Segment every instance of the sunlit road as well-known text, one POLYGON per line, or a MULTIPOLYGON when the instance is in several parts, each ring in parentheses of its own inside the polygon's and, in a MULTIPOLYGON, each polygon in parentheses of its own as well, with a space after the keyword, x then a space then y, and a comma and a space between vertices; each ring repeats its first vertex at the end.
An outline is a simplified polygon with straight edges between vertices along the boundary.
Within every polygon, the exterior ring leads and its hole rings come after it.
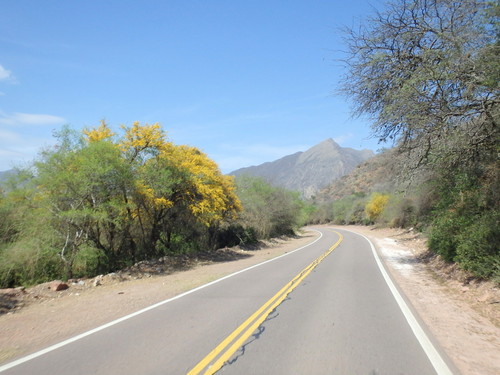
POLYGON ((19 361, 12 367, 8 364, 0 368, 4 374, 83 374, 195 374, 199 373, 244 374, 451 374, 448 366, 436 348, 411 317, 405 316, 399 303, 379 267, 370 244, 364 237, 340 229, 318 228, 315 242, 292 253, 217 282, 75 340, 19 361))

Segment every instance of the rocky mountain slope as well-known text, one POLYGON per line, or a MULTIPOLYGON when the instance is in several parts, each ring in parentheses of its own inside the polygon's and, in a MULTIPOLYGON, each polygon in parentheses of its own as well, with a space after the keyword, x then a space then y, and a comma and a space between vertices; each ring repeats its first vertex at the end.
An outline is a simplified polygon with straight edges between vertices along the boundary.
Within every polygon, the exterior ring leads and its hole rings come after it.
POLYGON ((376 191, 392 191, 397 184, 397 166, 395 162, 396 155, 394 150, 387 150, 359 164, 350 172, 319 190, 315 196, 317 202, 328 202, 340 199, 353 194, 369 194, 376 191))
POLYGON ((315 195, 318 191, 336 180, 352 171, 357 165, 374 156, 373 150, 357 150, 350 148, 344 148, 340 146, 332 139, 328 139, 305 151, 289 155, 275 161, 269 162, 256 166, 239 169, 229 174, 236 176, 247 175, 261 177, 273 185, 300 192, 304 198, 310 198, 315 195))

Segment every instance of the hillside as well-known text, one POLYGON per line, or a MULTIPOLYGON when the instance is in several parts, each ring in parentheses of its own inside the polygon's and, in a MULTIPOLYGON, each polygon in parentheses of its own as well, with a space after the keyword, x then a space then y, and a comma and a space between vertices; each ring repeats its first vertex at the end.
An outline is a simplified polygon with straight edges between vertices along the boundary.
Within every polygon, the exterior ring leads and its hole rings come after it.
POLYGON ((369 194, 376 191, 391 191, 397 183, 397 173, 394 162, 395 158, 394 151, 388 150, 373 157, 358 165, 349 173, 334 181, 319 191, 314 199, 318 202, 327 202, 343 198, 350 195, 363 193, 364 194, 369 194))
POLYGON ((350 148, 344 148, 340 146, 331 139, 328 139, 303 152, 298 152, 274 161, 255 166, 239 169, 229 174, 236 176, 247 175, 261 177, 271 184, 291 190, 300 192, 304 198, 310 198, 315 195, 318 191, 336 180, 352 171, 357 165, 374 156, 373 150, 357 150, 350 148))

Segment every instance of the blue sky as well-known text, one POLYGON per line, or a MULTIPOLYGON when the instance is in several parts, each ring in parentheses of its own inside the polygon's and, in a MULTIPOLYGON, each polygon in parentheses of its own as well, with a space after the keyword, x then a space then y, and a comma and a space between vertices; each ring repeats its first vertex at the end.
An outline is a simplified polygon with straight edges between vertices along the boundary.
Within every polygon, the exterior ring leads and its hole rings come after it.
POLYGON ((376 8, 381 8, 382 0, 279 1, 201 0, 158 1, 100 0, 70 1, 4 0, 0 5, 0 171, 33 160, 41 148, 54 144, 53 131, 67 124, 76 129, 97 126, 102 118, 116 131, 123 124, 160 122, 172 142, 198 147, 216 161, 224 173, 243 167, 263 163, 310 147, 328 138, 333 138, 343 147, 377 149, 382 147, 370 135, 370 122, 366 119, 351 119, 349 100, 334 94, 344 69, 335 61, 343 56, 340 51, 345 49, 338 27, 356 25, 376 8))

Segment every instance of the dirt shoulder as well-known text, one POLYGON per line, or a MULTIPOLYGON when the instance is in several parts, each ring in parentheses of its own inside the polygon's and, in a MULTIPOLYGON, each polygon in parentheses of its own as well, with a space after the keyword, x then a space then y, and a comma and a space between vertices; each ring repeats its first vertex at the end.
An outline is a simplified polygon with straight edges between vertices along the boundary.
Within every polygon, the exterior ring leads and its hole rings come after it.
POLYGON ((428 253, 425 238, 421 235, 412 231, 385 228, 377 229, 372 227, 351 226, 343 228, 363 234, 374 243, 393 277, 423 321, 463 375, 493 375, 500 374, 500 289, 491 282, 481 282, 474 279, 468 274, 428 253))
MULTIPOLYGON (((88 280, 75 280, 66 290, 57 292, 49 289, 49 283, 24 290, 11 290, 0 294, 0 350, 0 363, 5 363, 59 342, 91 329, 229 274, 283 254, 311 242, 317 237, 317 233, 305 230, 300 237, 273 241, 253 250, 235 249, 221 249, 214 260, 202 259, 197 260, 180 258, 166 260, 160 264, 144 262, 129 270, 88 280)), ((424 322, 463 374, 477 374, 494 375, 500 373, 500 290, 490 283, 479 283, 436 259, 428 257, 426 253, 425 239, 410 231, 350 226, 342 228, 363 234, 372 240, 379 250, 392 275, 424 322)))

